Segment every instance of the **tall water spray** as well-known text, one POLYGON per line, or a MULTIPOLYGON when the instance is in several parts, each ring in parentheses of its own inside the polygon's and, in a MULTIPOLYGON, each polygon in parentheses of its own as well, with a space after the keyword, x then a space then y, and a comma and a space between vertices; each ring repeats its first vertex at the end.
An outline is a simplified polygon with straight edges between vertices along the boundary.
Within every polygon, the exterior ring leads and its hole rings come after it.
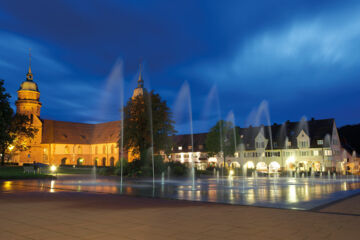
POLYGON ((233 111, 230 111, 227 117, 227 121, 231 122, 233 125, 233 129, 232 127, 233 132, 234 144, 234 149, 236 154, 237 150, 237 145, 236 132, 236 128, 235 117, 233 111))
POLYGON ((120 181, 121 189, 122 191, 123 177, 123 170, 124 148, 124 114, 123 110, 124 104, 124 90, 123 67, 123 63, 121 60, 117 60, 113 67, 109 76, 107 79, 106 88, 104 93, 102 97, 101 110, 98 116, 103 117, 106 113, 106 106, 111 105, 107 102, 111 101, 110 96, 113 95, 117 96, 120 103, 120 128, 121 130, 119 138, 120 138, 119 147, 119 156, 121 172, 121 176, 120 181), (117 91, 114 94, 113 91, 117 91))
MULTIPOLYGON (((206 120, 210 117, 210 111, 214 109, 217 111, 216 112, 218 121, 220 121, 222 117, 220 105, 219 95, 218 94, 217 87, 214 85, 211 89, 208 95, 206 100, 205 105, 203 112, 203 116, 206 120), (215 108, 213 107, 214 101, 216 106, 215 108)), ((220 132, 220 136, 219 140, 220 146, 220 153, 223 153, 223 140, 222 142, 223 136, 223 126, 220 124, 219 128, 220 132)), ((222 168, 222 176, 224 176, 224 168, 222 168)))
POLYGON ((183 106, 184 100, 187 104, 189 120, 191 144, 191 150, 189 158, 191 163, 191 171, 190 173, 192 182, 193 190, 195 187, 195 167, 193 149, 194 149, 193 128, 193 119, 192 110, 191 95, 190 88, 186 80, 182 86, 177 98, 175 106, 175 114, 179 114, 179 113, 183 106))
POLYGON ((151 98, 150 94, 148 94, 149 114, 150 125, 150 129, 151 147, 151 152, 152 168, 153 186, 154 188, 155 186, 155 174, 154 157, 154 147, 153 130, 153 122, 152 109, 151 98))

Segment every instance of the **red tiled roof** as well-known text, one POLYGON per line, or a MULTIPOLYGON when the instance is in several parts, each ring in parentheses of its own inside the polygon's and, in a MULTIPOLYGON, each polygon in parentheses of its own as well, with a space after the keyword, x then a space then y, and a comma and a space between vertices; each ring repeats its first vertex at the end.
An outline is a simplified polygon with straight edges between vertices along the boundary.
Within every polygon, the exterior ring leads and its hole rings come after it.
POLYGON ((52 143, 75 144, 85 144, 108 143, 117 142, 120 131, 120 121, 115 121, 103 123, 96 124, 92 124, 69 122, 60 121, 52 120, 43 120, 42 143, 52 143))

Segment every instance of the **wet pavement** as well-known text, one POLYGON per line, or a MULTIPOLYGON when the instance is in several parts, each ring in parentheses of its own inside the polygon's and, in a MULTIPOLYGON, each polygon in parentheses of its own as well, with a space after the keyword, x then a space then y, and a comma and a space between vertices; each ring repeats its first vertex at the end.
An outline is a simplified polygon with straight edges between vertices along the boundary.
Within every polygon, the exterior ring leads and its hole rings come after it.
POLYGON ((193 186, 191 179, 183 179, 156 180, 153 186, 152 180, 140 179, 126 179, 122 186, 118 177, 97 177, 89 175, 76 176, 58 176, 58 180, 27 180, 5 181, 0 184, 0 191, 5 192, 20 191, 38 191, 51 192, 68 191, 117 194, 132 196, 164 198, 195 201, 257 206, 289 209, 306 210, 314 209, 351 196, 360 193, 360 183, 358 178, 352 177, 322 178, 244 178, 238 177, 221 179, 213 178, 198 178, 193 186))
MULTIPOLYGON (((80 191, 70 185, 68 189, 54 187, 59 185, 54 183, 52 188, 46 181, 1 181, 0 200, 0 239, 51 239, 140 239, 211 239, 327 239, 357 239, 359 235, 358 223, 360 218, 360 195, 355 195, 344 200, 309 211, 303 211, 201 202, 175 200, 160 198, 139 197, 117 194, 108 194, 113 187, 99 188, 96 193, 84 191, 82 185, 80 191)), ((70 181, 80 181, 75 178, 66 178, 70 181)), ((104 178, 112 182, 111 178, 104 178)))

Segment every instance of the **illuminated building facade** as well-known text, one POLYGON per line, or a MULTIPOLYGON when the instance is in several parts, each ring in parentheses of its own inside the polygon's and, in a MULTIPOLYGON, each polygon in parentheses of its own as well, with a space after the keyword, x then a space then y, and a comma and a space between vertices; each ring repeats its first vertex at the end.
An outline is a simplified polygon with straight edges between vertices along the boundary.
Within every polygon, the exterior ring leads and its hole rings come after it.
MULTIPOLYGON (((41 105, 40 100, 40 92, 37 85, 34 81, 30 65, 25 81, 21 83, 18 93, 18 98, 16 102, 16 109, 17 113, 29 116, 32 126, 38 129, 37 135, 26 143, 30 145, 30 149, 26 151, 13 153, 10 161, 22 165, 26 163, 40 162, 45 164, 58 165, 86 165, 109 166, 114 166, 119 159, 119 155, 118 141, 120 129, 120 121, 116 121, 96 124, 77 123, 43 119, 40 116, 41 105)), ((127 151, 123 156, 127 157, 127 151)))
MULTIPOLYGON (((241 140, 237 143, 235 155, 226 157, 227 167, 252 169, 263 173, 284 171, 303 172, 307 172, 311 171, 318 172, 336 171, 341 172, 345 171, 346 163, 351 157, 346 150, 341 147, 338 131, 334 119, 326 119, 318 120, 312 119, 308 121, 292 122, 288 121, 281 125, 264 126, 243 128, 235 128, 241 140)), ((170 159, 174 161, 178 161, 188 163, 194 162, 197 168, 204 169, 211 165, 223 166, 223 160, 220 154, 215 157, 208 157, 205 150, 206 133, 202 134, 194 134, 194 143, 192 147, 190 135, 173 136, 175 144, 170 159), (193 159, 190 158, 193 153, 193 159)))

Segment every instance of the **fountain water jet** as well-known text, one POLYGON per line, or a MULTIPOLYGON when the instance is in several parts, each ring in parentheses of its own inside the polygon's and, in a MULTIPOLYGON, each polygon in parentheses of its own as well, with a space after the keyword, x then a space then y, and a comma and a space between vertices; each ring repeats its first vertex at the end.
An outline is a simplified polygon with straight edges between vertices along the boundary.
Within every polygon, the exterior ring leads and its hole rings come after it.
POLYGON ((161 177, 161 184, 164 185, 165 183, 165 172, 162 172, 161 177))
MULTIPOLYGON (((210 104, 214 101, 215 101, 218 118, 218 121, 222 120, 222 116, 220 106, 219 96, 218 94, 217 87, 214 85, 211 89, 207 97, 206 103, 203 112, 203 116, 204 118, 208 117, 208 111, 209 113, 210 109, 214 109, 212 104, 210 104)), ((220 144, 220 157, 223 158, 223 155, 221 155, 223 152, 223 140, 222 142, 223 136, 223 131, 221 123, 220 125, 220 136, 219 140, 220 144)), ((224 170, 225 164, 223 160, 224 165, 222 169, 222 177, 224 177, 224 170)), ((221 163, 217 162, 218 166, 220 166, 220 164, 221 163)))

